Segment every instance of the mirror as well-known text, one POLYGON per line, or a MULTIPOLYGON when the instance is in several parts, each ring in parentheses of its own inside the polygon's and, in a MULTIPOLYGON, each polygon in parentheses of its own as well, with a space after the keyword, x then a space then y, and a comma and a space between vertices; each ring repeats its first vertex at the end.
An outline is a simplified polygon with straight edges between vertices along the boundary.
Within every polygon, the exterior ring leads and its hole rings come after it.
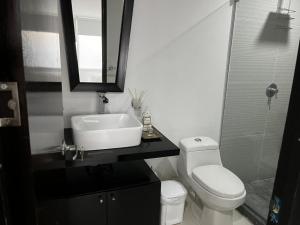
POLYGON ((67 58, 70 84, 71 91, 84 91, 115 92, 122 92, 124 88, 128 49, 132 15, 133 7, 133 0, 61 0, 61 12, 62 16, 67 58))

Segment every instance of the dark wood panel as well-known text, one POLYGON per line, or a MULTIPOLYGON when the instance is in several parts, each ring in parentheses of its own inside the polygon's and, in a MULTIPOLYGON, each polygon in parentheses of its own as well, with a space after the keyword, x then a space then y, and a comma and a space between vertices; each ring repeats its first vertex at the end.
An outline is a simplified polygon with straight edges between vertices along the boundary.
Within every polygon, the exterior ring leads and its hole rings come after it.
POLYGON ((28 122, 27 107, 26 103, 24 71, 23 63, 22 50, 20 12, 20 4, 19 0, 2 0, 0 3, 0 53, 1 57, 0 64, 0 81, 9 81, 18 83, 19 98, 20 102, 21 119, 22 127, 0 128, 0 159, 3 166, 3 181, 6 191, 8 219, 8 223, 14 225, 24 224, 25 225, 32 225, 36 224, 34 197, 33 184, 33 177, 31 171, 31 156, 29 139, 28 122))
POLYGON ((28 82, 27 80, 26 85, 26 90, 29 92, 62 92, 62 86, 61 82, 28 82))
POLYGON ((159 180, 150 168, 143 160, 126 162, 102 165, 91 167, 92 166, 84 167, 76 167, 64 169, 40 171, 35 172, 35 178, 36 190, 38 198, 38 202, 42 202, 55 199, 68 198, 84 195, 108 191, 112 191, 151 183, 159 182, 159 180))
POLYGON ((146 163, 143 161, 128 162, 103 165, 96 167, 89 167, 73 168, 36 172, 36 187, 39 198, 38 216, 40 225, 100 225, 141 225, 159 225, 160 213, 160 181, 146 163))
POLYGON ((40 204, 37 210, 38 218, 38 224, 41 225, 106 225, 106 193, 99 193, 92 195, 86 195, 70 198, 65 198, 49 200, 41 203, 40 204))
POLYGON ((38 220, 38 224, 41 225, 67 225, 67 210, 68 204, 67 199, 54 199, 56 200, 51 200, 44 203, 39 206, 37 210, 38 220))
POLYGON ((106 207, 107 201, 107 197, 106 193, 96 193, 98 194, 90 195, 86 195, 68 199, 67 214, 67 224, 70 225, 106 225, 107 223, 107 212, 106 207))
POLYGON ((160 183, 154 183, 148 185, 127 189, 120 190, 113 192, 108 193, 108 225, 137 225, 141 224, 146 225, 160 225, 160 183))

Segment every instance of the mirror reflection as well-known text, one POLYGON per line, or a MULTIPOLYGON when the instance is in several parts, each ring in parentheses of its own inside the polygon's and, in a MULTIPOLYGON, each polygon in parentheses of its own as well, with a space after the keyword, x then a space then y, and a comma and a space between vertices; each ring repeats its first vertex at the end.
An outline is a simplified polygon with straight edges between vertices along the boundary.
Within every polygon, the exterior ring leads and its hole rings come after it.
POLYGON ((80 82, 103 82, 103 76, 102 43, 102 1, 100 0, 89 0, 85 1, 79 0, 72 0, 72 7, 74 23, 75 38, 76 42, 77 57, 79 70, 79 74, 80 82))
POLYGON ((109 1, 103 0, 88 0, 84 1, 80 0, 72 0, 73 21, 75 34, 77 58, 79 70, 79 78, 80 82, 91 83, 115 83, 116 77, 121 29, 123 8, 123 0, 113 0, 109 1))
POLYGON ((106 57, 107 61, 107 82, 110 83, 115 83, 116 81, 116 77, 118 64, 119 54, 119 50, 121 34, 122 21, 124 0, 109 0, 106 4, 106 18, 107 30, 106 34, 107 38, 107 53, 106 57))

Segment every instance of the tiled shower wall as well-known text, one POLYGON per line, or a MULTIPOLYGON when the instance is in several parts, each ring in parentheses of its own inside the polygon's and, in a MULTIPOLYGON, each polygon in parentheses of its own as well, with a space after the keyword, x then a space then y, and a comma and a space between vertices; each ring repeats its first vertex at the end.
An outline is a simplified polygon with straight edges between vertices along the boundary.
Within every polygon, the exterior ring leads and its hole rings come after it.
POLYGON ((245 181, 270 178, 275 176, 288 107, 298 48, 300 29, 300 1, 284 1, 282 7, 287 8, 291 2, 290 8, 297 11, 288 16, 277 13, 278 2, 273 0, 243 0, 237 2, 236 16, 234 24, 234 28, 230 62, 221 137, 221 152, 224 165, 233 171, 245 181), (266 89, 273 82, 277 84, 279 89, 278 98, 273 98, 270 110, 267 104, 266 89))

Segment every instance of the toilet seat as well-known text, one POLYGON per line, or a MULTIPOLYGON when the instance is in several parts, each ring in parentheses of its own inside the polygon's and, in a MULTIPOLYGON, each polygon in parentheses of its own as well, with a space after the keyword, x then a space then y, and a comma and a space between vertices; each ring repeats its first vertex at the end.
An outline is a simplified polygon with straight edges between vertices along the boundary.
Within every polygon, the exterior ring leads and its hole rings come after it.
POLYGON ((192 177, 195 181, 209 192, 219 197, 233 199, 241 196, 245 193, 245 189, 244 185, 240 179, 233 173, 227 169, 220 165, 208 165, 204 166, 196 167, 192 172, 192 177))

